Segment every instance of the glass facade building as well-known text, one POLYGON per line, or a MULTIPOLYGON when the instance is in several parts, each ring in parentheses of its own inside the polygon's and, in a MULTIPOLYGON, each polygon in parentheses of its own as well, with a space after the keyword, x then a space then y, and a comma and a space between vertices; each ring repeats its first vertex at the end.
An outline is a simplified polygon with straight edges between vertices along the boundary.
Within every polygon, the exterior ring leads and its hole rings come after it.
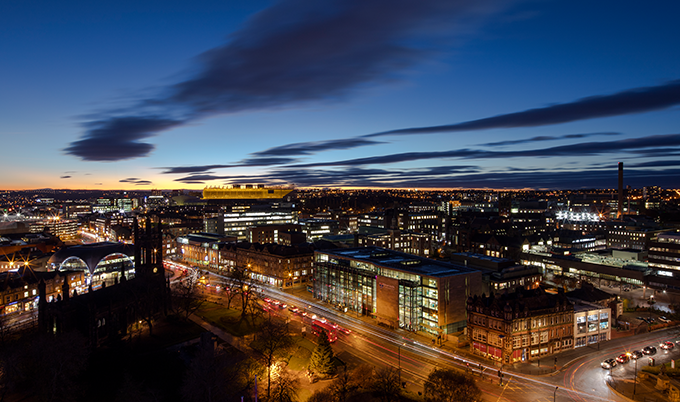
POLYGON ((436 335, 454 332, 465 326, 465 301, 468 295, 475 293, 481 286, 481 272, 475 269, 375 247, 316 251, 314 260, 313 291, 316 298, 331 304, 342 311, 354 311, 358 314, 371 316, 391 326, 416 331, 425 331, 436 335))

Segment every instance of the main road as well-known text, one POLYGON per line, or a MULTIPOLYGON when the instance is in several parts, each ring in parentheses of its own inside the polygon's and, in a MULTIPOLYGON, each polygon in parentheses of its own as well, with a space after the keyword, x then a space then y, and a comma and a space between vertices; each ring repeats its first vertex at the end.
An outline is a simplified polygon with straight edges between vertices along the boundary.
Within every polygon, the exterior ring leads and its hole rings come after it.
MULTIPOLYGON (((634 379, 633 364, 619 365, 610 372, 601 368, 600 364, 602 360, 652 344, 656 345, 670 335, 653 333, 641 338, 637 337, 624 347, 592 352, 570 363, 566 369, 550 376, 535 376, 511 372, 502 372, 502 384, 498 375, 500 369, 495 365, 477 361, 434 346, 427 341, 420 340, 409 332, 400 330, 394 331, 374 325, 349 313, 342 313, 324 303, 301 298, 278 289, 263 286, 259 289, 264 296, 297 306, 311 314, 315 314, 352 331, 350 335, 341 336, 333 349, 348 363, 368 363, 377 367, 389 367, 400 369, 402 380, 411 392, 421 392, 428 374, 435 368, 455 368, 468 371, 477 379, 478 386, 482 389, 484 400, 497 402, 506 401, 586 401, 591 402, 626 401, 610 390, 605 382, 609 377, 634 379)), ((298 322, 301 327, 305 325, 302 319, 284 310, 274 310, 276 314, 298 322)), ((660 350, 656 356, 660 361, 667 358, 668 353, 660 350)), ((218 292, 212 297, 220 297, 218 292)))

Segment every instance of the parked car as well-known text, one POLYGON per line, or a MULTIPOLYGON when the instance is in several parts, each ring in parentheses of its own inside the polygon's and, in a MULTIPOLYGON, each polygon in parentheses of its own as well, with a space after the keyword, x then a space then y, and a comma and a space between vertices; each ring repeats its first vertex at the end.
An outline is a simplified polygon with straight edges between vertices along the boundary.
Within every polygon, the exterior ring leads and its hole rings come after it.
POLYGON ((635 360, 639 359, 639 358, 643 357, 643 353, 640 351, 633 351, 631 352, 630 353, 630 357, 635 360))
POLYGON ((601 367, 605 369, 609 369, 615 367, 617 364, 616 360, 612 358, 604 360, 601 364, 601 367))
POLYGON ((670 320, 664 316, 660 316, 659 318, 658 316, 658 320, 662 322, 666 323, 670 322, 670 320))
POLYGON ((627 291, 626 292, 631 290, 631 288, 629 287, 625 287, 624 286, 623 291, 627 291))
POLYGON ((623 363, 627 363, 630 359, 628 355, 624 353, 624 354, 619 355, 616 359, 617 362, 623 364, 623 363))
POLYGON ((644 348, 643 348, 642 352, 646 355, 652 355, 656 354, 657 351, 655 347, 653 346, 648 346, 644 348))

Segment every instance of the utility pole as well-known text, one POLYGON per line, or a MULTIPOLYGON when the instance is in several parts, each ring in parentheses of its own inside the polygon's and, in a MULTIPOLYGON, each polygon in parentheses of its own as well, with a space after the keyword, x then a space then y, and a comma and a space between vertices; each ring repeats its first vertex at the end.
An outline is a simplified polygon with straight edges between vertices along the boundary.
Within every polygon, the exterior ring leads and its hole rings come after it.
POLYGON ((635 397, 636 392, 637 378, 637 363, 638 359, 636 357, 635 362, 635 374, 634 385, 633 396, 633 400, 635 397))
POLYGON ((405 346, 405 343, 403 343, 398 345, 398 354, 399 370, 398 368, 399 374, 399 385, 401 386, 401 367, 400 360, 401 362, 400 355, 400 350, 401 346, 405 346))

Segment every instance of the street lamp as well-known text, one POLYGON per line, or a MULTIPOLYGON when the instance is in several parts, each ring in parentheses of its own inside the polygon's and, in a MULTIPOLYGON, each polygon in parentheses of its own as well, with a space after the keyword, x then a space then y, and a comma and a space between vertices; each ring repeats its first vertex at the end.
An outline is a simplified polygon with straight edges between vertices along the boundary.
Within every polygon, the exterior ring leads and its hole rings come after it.
POLYGON ((637 377, 637 363, 638 359, 636 357, 635 362, 635 377, 634 382, 633 399, 634 399, 636 393, 637 377))
POLYGON ((399 370, 398 368, 399 374, 399 383, 401 387, 401 376, 400 355, 400 350, 401 346, 405 346, 405 343, 403 343, 398 345, 398 352, 399 370))

